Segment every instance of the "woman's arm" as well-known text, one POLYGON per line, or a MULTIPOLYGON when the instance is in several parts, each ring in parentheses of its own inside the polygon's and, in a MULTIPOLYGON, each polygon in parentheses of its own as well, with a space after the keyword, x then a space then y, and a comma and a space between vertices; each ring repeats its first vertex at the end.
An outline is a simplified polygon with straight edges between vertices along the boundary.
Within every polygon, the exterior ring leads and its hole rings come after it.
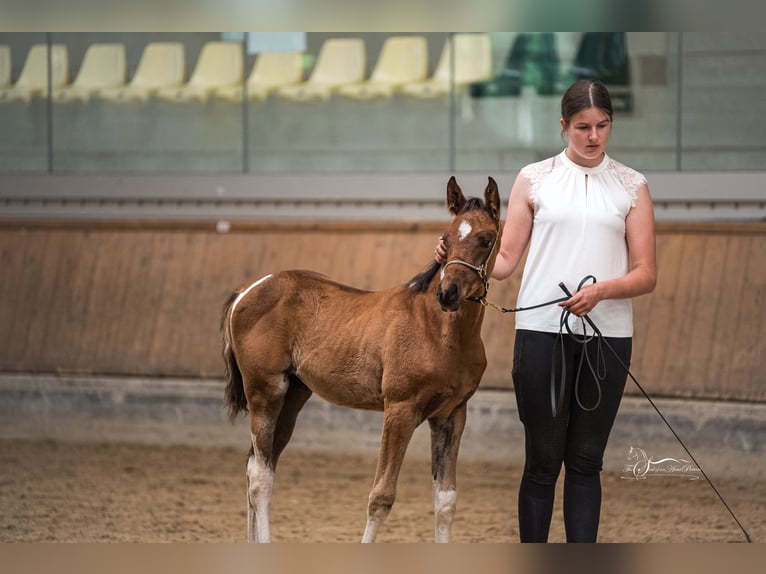
POLYGON ((509 199, 506 219, 504 225, 500 248, 491 274, 492 278, 499 280, 505 279, 511 275, 518 265, 529 242, 534 215, 530 199, 531 182, 524 176, 519 173, 512 188, 509 199))
POLYGON ((582 316, 590 312, 599 301, 606 299, 619 299, 630 298, 652 292, 655 288, 657 276, 656 257, 656 248, 653 205, 647 184, 643 184, 638 188, 636 206, 631 209, 626 218, 626 237, 630 266, 629 272, 621 277, 585 286, 569 299, 559 305, 565 307, 577 316, 582 316))

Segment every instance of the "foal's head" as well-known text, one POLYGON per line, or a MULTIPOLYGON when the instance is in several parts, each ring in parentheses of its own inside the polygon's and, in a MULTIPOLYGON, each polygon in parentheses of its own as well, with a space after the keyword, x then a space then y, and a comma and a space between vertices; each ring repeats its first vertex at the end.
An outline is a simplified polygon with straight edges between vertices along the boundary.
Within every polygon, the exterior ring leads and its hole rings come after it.
POLYGON ((488 278, 493 266, 499 247, 500 223, 500 202, 498 188, 494 179, 489 177, 483 200, 476 198, 465 198, 454 177, 450 177, 447 187, 447 203, 449 211, 455 216, 445 236, 447 255, 447 261, 442 268, 440 281, 437 292, 437 296, 442 309, 446 311, 457 311, 464 300, 471 296, 479 297, 484 296, 488 278))

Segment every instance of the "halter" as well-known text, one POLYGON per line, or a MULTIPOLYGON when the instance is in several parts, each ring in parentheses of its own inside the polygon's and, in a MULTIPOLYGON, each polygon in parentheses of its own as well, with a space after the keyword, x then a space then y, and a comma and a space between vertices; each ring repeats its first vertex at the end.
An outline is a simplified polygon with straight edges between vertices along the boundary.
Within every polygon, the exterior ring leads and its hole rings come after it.
POLYGON ((442 271, 446 270, 449 265, 462 265, 476 272, 482 282, 484 292, 480 297, 468 296, 464 299, 466 300, 480 303, 485 306, 492 304, 487 299, 489 288, 489 276, 487 272, 487 266, 497 243, 498 234, 493 241, 489 252, 484 262, 479 266, 474 265, 460 259, 454 259, 450 260, 444 264, 442 271))

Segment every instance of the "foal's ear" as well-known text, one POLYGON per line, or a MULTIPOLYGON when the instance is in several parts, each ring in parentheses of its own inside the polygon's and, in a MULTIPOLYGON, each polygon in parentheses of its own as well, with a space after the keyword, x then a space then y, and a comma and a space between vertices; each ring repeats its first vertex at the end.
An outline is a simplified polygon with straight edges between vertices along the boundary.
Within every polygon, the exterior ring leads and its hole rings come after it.
POLYGON ((457 183, 455 178, 453 175, 448 182, 447 187, 447 205, 450 213, 457 215, 462 209, 466 201, 461 189, 457 183))
POLYGON ((501 207, 499 192, 496 181, 491 177, 489 177, 487 186, 484 195, 486 209, 493 218, 499 224, 500 219, 501 207))

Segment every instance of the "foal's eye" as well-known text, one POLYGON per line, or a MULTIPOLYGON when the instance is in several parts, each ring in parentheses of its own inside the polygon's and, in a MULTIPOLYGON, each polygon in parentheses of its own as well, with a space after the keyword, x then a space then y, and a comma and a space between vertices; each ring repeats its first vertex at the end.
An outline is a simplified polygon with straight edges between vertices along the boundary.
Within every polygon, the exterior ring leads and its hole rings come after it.
POLYGON ((484 248, 488 248, 492 245, 492 241, 489 239, 484 238, 486 239, 480 239, 480 247, 484 248))

